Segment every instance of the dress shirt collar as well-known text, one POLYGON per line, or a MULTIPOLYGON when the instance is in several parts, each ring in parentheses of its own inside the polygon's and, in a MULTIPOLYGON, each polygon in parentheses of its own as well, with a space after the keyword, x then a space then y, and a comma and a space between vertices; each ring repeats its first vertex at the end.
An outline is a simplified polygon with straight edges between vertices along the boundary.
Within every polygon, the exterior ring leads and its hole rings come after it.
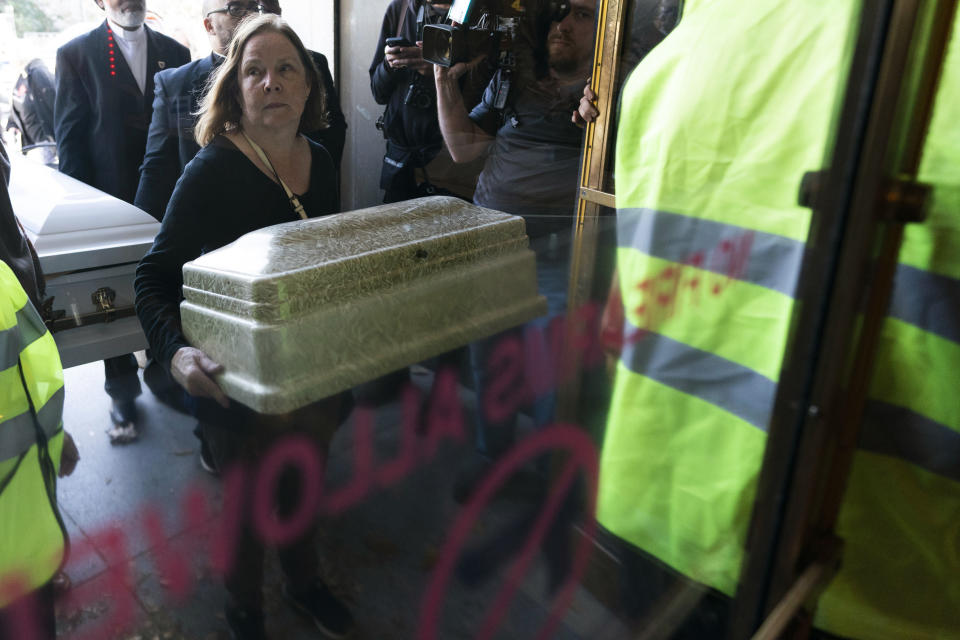
POLYGON ((145 41, 146 36, 144 24, 141 24, 136 30, 127 30, 114 22, 108 18, 108 23, 115 37, 124 41, 134 44, 145 41))

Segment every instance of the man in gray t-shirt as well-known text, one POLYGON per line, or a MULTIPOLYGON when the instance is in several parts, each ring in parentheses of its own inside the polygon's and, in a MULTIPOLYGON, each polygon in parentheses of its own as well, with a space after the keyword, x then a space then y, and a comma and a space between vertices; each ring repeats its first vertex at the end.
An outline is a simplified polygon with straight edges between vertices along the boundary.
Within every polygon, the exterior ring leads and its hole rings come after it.
POLYGON ((470 113, 469 119, 492 137, 492 146, 479 179, 474 197, 475 203, 490 208, 524 216, 530 238, 538 238, 551 232, 568 231, 571 227, 570 217, 575 208, 582 130, 571 122, 570 115, 578 103, 583 89, 584 77, 571 84, 562 84, 551 76, 519 91, 503 111, 495 110, 493 104, 499 73, 488 86, 481 102, 470 113))
MULTIPOLYGON (((478 182, 473 202, 479 205, 523 216, 537 259, 538 291, 548 299, 549 317, 535 321, 540 331, 525 331, 524 340, 543 339, 542 324, 565 311, 570 242, 576 198, 582 131, 571 120, 592 69, 596 0, 571 0, 571 12, 561 21, 551 23, 547 37, 547 72, 539 78, 524 84, 515 78, 504 110, 493 108, 499 77, 492 79, 481 102, 468 114, 457 81, 471 66, 462 62, 449 68, 434 66, 440 129, 455 162, 468 162, 491 148, 478 182)), ((482 460, 459 476, 453 495, 459 500, 467 498, 491 462, 512 446, 514 438, 514 416, 494 426, 482 410, 490 376, 488 365, 490 351, 506 336, 502 334, 470 345, 477 402, 477 446, 482 460)), ((554 394, 548 391, 535 399, 530 409, 536 423, 543 426, 553 420, 554 394)), ((541 365, 526 363, 529 371, 543 370, 541 365)), ((542 348, 529 350, 545 354, 542 348)))
POLYGON ((552 23, 547 36, 547 70, 543 77, 524 85, 515 77, 505 108, 499 111, 493 107, 500 72, 490 82, 481 102, 468 114, 457 81, 470 67, 462 62, 449 68, 434 66, 437 91, 438 117, 444 139, 455 162, 469 162, 490 147, 490 152, 479 179, 474 201, 480 205, 524 216, 528 223, 528 232, 532 239, 552 230, 571 226, 554 218, 571 216, 575 206, 582 130, 571 121, 570 115, 576 108, 592 67, 596 0, 572 0, 570 13, 561 21, 552 23), (533 221, 542 215, 552 219, 545 226, 533 221))

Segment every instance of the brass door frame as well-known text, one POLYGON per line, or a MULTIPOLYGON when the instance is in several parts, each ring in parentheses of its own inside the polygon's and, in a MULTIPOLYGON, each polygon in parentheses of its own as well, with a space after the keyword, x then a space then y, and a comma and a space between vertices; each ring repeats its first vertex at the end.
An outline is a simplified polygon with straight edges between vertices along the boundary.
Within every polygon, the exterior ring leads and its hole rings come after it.
MULTIPOLYGON (((833 532, 855 452, 880 332, 888 308, 904 225, 922 221, 926 189, 915 181, 956 7, 956 0, 932 3, 921 0, 867 0, 838 127, 845 135, 837 140, 828 167, 815 181, 823 185, 800 195, 811 203, 818 223, 812 228, 804 261, 789 350, 786 354, 765 453, 729 638, 750 637, 778 602, 806 581, 806 603, 798 599, 790 605, 795 615, 805 603, 812 610, 818 590, 827 584, 842 556, 842 543, 833 532), (847 355, 851 366, 842 366, 847 355)), ((793 624, 794 637, 806 637, 813 618, 809 611, 793 624)), ((780 611, 779 626, 769 625, 763 637, 780 637, 791 617, 780 611)))
MULTIPOLYGON (((570 274, 568 289, 567 335, 566 346, 576 343, 570 336, 579 311, 589 303, 595 272, 601 206, 616 208, 613 194, 603 192, 603 182, 611 155, 613 105, 622 38, 627 13, 625 3, 630 0, 599 0, 593 70, 590 87, 598 97, 596 102, 600 115, 585 127, 574 232, 572 241, 570 274)), ((557 409, 558 420, 576 423, 581 379, 581 363, 576 349, 565 348, 563 355, 564 365, 562 370, 577 372, 558 384, 557 409)))
MULTIPOLYGON (((810 176, 802 191, 815 213, 798 287, 797 303, 768 437, 748 539, 748 550, 734 604, 730 638, 749 638, 773 611, 762 637, 777 637, 830 579, 843 550, 833 531, 853 456, 880 324, 887 308, 904 223, 912 222, 925 191, 914 182, 957 0, 930 3, 919 0, 864 0, 859 30, 836 126, 826 170, 810 176), (849 351, 848 345, 856 345, 850 370, 840 371, 830 356, 849 351), (868 299, 866 321, 857 334, 858 300, 868 299)), ((615 195, 603 191, 611 150, 613 100, 629 0, 600 0, 592 88, 597 95, 598 119, 586 127, 571 260, 568 319, 591 300, 601 207, 615 208, 615 195)), ((561 420, 576 421, 581 363, 566 361, 578 373, 559 387, 558 414, 561 420)), ((806 636, 811 618, 808 614, 794 629, 806 636)), ((563 358, 577 358, 569 350, 563 358)))

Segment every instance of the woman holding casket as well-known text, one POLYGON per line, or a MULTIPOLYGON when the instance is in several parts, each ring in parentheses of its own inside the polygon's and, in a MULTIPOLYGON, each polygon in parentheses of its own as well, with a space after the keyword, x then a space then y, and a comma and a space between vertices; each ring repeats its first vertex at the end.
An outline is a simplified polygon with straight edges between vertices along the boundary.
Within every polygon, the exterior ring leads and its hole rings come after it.
MULTIPOLYGON (((201 423, 205 439, 220 470, 241 464, 252 471, 277 439, 295 433, 306 435, 324 457, 335 428, 349 409, 349 395, 337 395, 282 417, 259 415, 239 403, 229 401, 212 377, 222 369, 200 350, 189 345, 182 332, 179 312, 183 263, 229 243, 247 233, 266 226, 334 213, 338 210, 336 170, 327 152, 300 132, 320 129, 325 119, 325 97, 317 71, 297 34, 278 16, 267 15, 251 18, 237 29, 226 58, 211 77, 194 134, 203 148, 185 169, 172 196, 154 245, 138 266, 135 284, 137 312, 152 350, 189 395, 188 402, 201 423)), ((293 606, 309 616, 328 637, 340 638, 353 628, 352 616, 319 579, 312 524, 307 532, 278 551, 287 582, 285 594, 293 606)), ((225 616, 236 638, 265 638, 261 591, 264 549, 253 523, 252 505, 244 505, 234 557, 225 579, 230 598, 225 616)), ((301 491, 298 474, 288 468, 281 476, 274 495, 274 508, 279 519, 296 512, 301 491)), ((242 494, 251 495, 254 488, 247 486, 242 494)))

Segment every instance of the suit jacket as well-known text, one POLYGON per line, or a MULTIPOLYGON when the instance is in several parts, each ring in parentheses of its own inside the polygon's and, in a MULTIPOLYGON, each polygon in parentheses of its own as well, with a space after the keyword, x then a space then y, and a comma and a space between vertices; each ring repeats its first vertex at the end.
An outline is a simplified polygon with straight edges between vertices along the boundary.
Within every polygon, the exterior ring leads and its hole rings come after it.
MULTIPOLYGON (((161 220, 178 179, 186 165, 200 149, 192 132, 196 121, 195 117, 210 74, 224 59, 212 52, 210 55, 175 69, 164 70, 156 74, 152 117, 134 205, 161 220)), ((306 135, 326 148, 338 171, 345 140, 346 123, 325 57, 321 53, 311 52, 327 93, 329 117, 329 127, 306 135)))
POLYGON ((74 39, 58 50, 56 71, 55 136, 58 148, 60 171, 125 201, 133 203, 139 179, 138 169, 144 153, 151 114, 151 103, 154 90, 153 77, 157 70, 178 67, 190 61, 189 50, 172 39, 145 27, 147 38, 147 77, 145 89, 141 92, 131 71, 118 47, 111 63, 108 45, 111 37, 105 20, 99 27, 74 39))

